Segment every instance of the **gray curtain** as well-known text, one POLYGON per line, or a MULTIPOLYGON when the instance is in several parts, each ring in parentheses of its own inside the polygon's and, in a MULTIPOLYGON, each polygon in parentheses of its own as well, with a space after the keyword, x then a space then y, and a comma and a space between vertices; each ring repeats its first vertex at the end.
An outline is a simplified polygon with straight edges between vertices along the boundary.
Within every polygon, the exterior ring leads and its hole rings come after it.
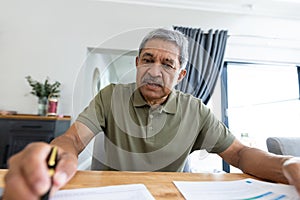
POLYGON ((189 93, 198 98, 202 99, 203 103, 207 104, 213 92, 218 78, 222 70, 225 50, 227 39, 227 31, 221 30, 210 30, 205 34, 203 30, 196 28, 192 28, 173 26, 174 30, 178 30, 187 36, 189 43, 189 59, 188 63, 186 67, 187 72, 187 76, 175 88, 184 92, 189 93))

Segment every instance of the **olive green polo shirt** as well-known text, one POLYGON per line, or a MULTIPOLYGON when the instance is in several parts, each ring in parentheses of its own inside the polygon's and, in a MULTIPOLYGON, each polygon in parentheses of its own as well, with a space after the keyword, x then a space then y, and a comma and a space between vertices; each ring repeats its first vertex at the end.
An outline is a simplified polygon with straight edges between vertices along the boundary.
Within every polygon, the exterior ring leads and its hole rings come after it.
POLYGON ((234 137, 226 127, 213 114, 210 109, 203 104, 200 99, 194 97, 176 90, 173 90, 165 103, 155 108, 148 105, 137 88, 135 83, 129 84, 112 84, 106 87, 99 92, 84 111, 76 119, 86 125, 92 132, 96 134, 103 131, 105 135, 105 139, 103 143, 98 145, 104 145, 104 152, 101 157, 97 158, 101 163, 104 163, 109 170, 157 171, 182 171, 186 158, 192 151, 200 149, 205 149, 209 152, 218 153, 225 151, 232 144, 234 137))

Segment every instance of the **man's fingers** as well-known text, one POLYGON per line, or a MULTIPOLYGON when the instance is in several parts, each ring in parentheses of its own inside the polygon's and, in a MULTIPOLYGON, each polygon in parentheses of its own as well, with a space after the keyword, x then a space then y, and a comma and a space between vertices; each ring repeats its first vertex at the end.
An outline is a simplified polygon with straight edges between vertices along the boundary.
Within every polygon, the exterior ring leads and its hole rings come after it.
POLYGON ((5 188, 4 192, 3 197, 4 200, 16 200, 20 199, 20 196, 24 197, 21 199, 26 200, 37 200, 38 198, 34 193, 33 195, 31 188, 25 186, 27 185, 24 179, 18 178, 22 175, 14 173, 13 175, 10 171, 6 174, 5 179, 5 188))
POLYGON ((32 188, 33 192, 41 195, 47 192, 49 189, 51 185, 51 181, 49 175, 48 176, 47 158, 50 152, 51 148, 51 146, 49 146, 45 147, 43 143, 39 144, 39 143, 32 146, 30 146, 26 147, 25 151, 25 155, 23 159, 23 163, 27 163, 26 167, 21 168, 21 173, 23 173, 23 176, 26 177, 27 185, 32 186, 32 188))
POLYGON ((58 147, 58 162, 55 168, 55 173, 51 180, 49 173, 48 165, 47 163, 49 155, 51 151, 52 146, 48 144, 40 142, 41 143, 33 143, 29 145, 23 150, 9 159, 9 170, 5 177, 4 199, 12 200, 15 199, 20 199, 21 196, 23 200, 24 199, 38 199, 48 191, 52 186, 51 193, 52 193, 62 187, 75 173, 77 169, 77 156, 66 152, 62 149, 58 147))
POLYGON ((283 167, 283 172, 286 178, 288 179, 289 183, 295 186, 299 195, 300 195, 300 158, 295 158, 297 157, 293 158, 292 158, 284 162, 283 167))
POLYGON ((53 190, 57 190, 67 183, 74 175, 77 169, 77 157, 71 154, 63 152, 61 154, 59 149, 59 157, 58 162, 56 167, 55 172, 53 179, 53 190))
POLYGON ((13 156, 9 160, 9 170, 5 177, 5 182, 4 199, 19 199, 21 195, 25 199, 36 199, 47 191, 50 187, 51 183, 50 179, 48 175, 47 166, 45 162, 47 156, 51 147, 51 146, 45 143, 35 143, 27 146, 24 150, 13 156))

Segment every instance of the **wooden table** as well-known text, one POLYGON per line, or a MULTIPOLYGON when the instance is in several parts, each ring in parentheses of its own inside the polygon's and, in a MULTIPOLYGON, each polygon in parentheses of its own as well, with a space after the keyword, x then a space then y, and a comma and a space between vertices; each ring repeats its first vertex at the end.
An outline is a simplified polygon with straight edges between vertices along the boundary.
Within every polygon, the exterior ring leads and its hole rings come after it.
POLYGON ((7 119, 15 119, 32 120, 69 120, 67 121, 71 120, 71 116, 42 116, 30 114, 15 114, 11 115, 0 115, 0 118, 7 119))
MULTIPOLYGON (((107 186, 111 185, 130 184, 136 184, 140 183, 145 185, 154 197, 154 198, 158 200, 175 199, 184 199, 180 192, 178 191, 176 187, 171 181, 229 181, 242 179, 247 178, 254 178, 254 177, 244 174, 235 173, 221 174, 195 173, 187 173, 165 172, 126 172, 104 171, 78 171, 74 177, 70 181, 63 189, 83 188, 90 187, 107 186)), ((0 187, 4 186, 3 178, 7 170, 0 170, 0 187)))

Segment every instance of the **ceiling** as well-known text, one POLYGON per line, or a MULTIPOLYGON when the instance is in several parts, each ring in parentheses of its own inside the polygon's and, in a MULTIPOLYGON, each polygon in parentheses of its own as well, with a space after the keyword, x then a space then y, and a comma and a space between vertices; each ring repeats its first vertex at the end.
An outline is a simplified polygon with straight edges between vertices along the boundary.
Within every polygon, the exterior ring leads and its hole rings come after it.
POLYGON ((295 19, 300 20, 300 0, 92 0, 95 1, 101 1, 114 2, 128 4, 144 5, 162 7, 176 8, 185 9, 200 10, 204 11, 217 12, 237 14, 257 16, 273 17, 280 18, 295 19))

